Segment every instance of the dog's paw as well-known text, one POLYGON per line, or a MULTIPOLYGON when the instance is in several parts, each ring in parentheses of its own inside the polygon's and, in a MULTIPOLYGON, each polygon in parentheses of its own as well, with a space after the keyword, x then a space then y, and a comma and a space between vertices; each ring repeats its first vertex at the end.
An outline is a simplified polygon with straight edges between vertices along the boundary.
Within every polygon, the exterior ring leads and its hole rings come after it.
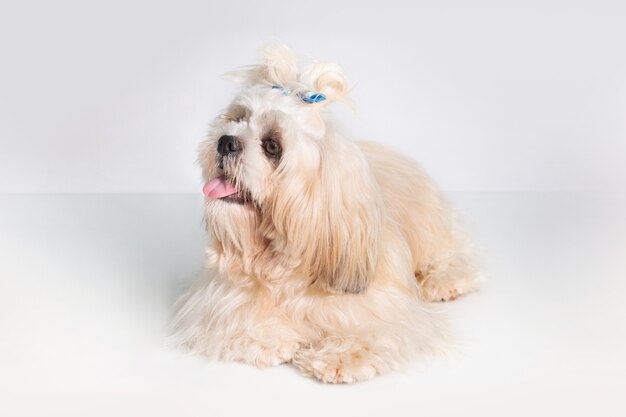
POLYGON ((342 383, 353 383, 368 380, 375 376, 378 372, 376 366, 367 360, 367 356, 359 352, 347 352, 339 354, 333 353, 323 353, 307 349, 296 352, 292 360, 293 364, 299 368, 304 374, 314 377, 325 383, 341 384, 342 383))
POLYGON ((424 300, 431 302, 438 301, 451 301, 456 300, 459 296, 463 294, 462 290, 456 288, 439 285, 432 286, 428 285, 424 285, 422 288, 422 293, 424 300))
POLYGON ((478 274, 461 277, 434 274, 421 281, 421 294, 423 299, 430 302, 451 301, 456 299, 462 295, 477 290, 484 279, 478 274))
POLYGON ((266 368, 289 362, 292 360, 294 353, 299 347, 298 343, 292 342, 294 343, 286 343, 278 346, 270 347, 256 347, 256 353, 252 361, 254 365, 260 368, 266 368))
POLYGON ((222 351, 219 357, 222 360, 239 362, 249 364, 261 368, 265 368, 278 365, 283 363, 290 362, 295 352, 299 347, 298 342, 285 342, 269 346, 255 341, 246 340, 245 343, 229 346, 222 351))

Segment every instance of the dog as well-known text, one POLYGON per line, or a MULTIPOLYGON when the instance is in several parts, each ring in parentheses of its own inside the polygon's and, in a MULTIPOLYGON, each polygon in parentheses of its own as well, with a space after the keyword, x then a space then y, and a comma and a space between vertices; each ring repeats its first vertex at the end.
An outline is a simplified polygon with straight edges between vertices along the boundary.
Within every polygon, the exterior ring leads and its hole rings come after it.
POLYGON ((452 210, 433 182, 413 160, 376 142, 353 142, 343 137, 328 118, 328 104, 347 100, 348 84, 338 64, 317 62, 301 73, 293 52, 285 45, 271 45, 262 50, 263 63, 228 74, 243 87, 225 111, 216 118, 198 152, 204 178, 205 222, 213 242, 208 251, 208 272, 182 299, 174 322, 176 342, 195 353, 229 361, 238 361, 264 368, 290 362, 303 373, 328 383, 350 383, 364 380, 406 364, 421 353, 446 351, 450 339, 444 321, 428 302, 452 300, 479 287, 481 279, 468 238, 460 230, 452 210))

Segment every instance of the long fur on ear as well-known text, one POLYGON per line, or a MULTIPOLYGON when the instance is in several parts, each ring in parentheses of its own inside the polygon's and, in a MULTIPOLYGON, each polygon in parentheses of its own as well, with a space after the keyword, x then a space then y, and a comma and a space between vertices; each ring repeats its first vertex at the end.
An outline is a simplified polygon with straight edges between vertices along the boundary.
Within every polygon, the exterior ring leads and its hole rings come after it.
POLYGON ((248 85, 262 84, 269 85, 277 85, 283 87, 289 86, 298 82, 300 73, 294 53, 289 47, 283 44, 270 44, 260 49, 260 54, 263 59, 263 64, 243 68, 226 73, 223 77, 241 84, 248 85))
POLYGON ((274 226, 278 232, 287 238, 286 246, 296 251, 295 257, 303 260, 304 273, 317 285, 326 291, 337 292, 360 293, 366 289, 376 269, 381 231, 384 215, 383 201, 377 184, 363 154, 354 143, 326 137, 320 145, 322 153, 319 166, 306 164, 307 155, 301 155, 303 160, 290 162, 298 164, 300 170, 284 169, 291 177, 286 181, 279 181, 281 189, 273 203, 271 210, 274 226))

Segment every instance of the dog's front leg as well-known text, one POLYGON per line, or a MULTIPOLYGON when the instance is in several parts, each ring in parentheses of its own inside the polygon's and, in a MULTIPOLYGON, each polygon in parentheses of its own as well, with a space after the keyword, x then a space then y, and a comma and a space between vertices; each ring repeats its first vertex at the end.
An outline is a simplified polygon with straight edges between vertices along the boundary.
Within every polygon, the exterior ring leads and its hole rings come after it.
POLYGON ((272 320, 266 322, 262 322, 252 326, 245 332, 238 332, 236 336, 232 336, 222 349, 221 356, 221 360, 226 360, 242 362, 254 365, 260 368, 274 366, 291 361, 295 353, 299 346, 298 337, 287 327, 272 320))

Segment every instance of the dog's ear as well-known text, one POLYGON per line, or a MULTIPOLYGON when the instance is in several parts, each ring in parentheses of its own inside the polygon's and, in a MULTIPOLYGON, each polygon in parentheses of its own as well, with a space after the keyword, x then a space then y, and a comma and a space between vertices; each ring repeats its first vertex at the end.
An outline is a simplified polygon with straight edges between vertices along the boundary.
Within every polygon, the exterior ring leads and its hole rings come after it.
MULTIPOLYGON (((272 209, 274 228, 287 238, 287 246, 296 252, 292 255, 303 260, 304 270, 314 284, 327 291, 334 292, 360 293, 366 289, 376 269, 382 224, 384 218, 382 198, 370 168, 359 148, 352 142, 329 140, 325 139, 319 161, 289 161, 294 165, 284 171, 290 176, 280 183, 280 191, 276 193, 272 209)), ((310 159, 312 152, 307 152, 310 159)))
POLYGON ((297 62, 293 52, 287 45, 276 43, 265 46, 259 50, 263 60, 263 64, 243 68, 229 72, 223 77, 235 82, 246 85, 254 85, 258 84, 273 85, 284 87, 292 85, 298 82, 300 76, 297 62))

